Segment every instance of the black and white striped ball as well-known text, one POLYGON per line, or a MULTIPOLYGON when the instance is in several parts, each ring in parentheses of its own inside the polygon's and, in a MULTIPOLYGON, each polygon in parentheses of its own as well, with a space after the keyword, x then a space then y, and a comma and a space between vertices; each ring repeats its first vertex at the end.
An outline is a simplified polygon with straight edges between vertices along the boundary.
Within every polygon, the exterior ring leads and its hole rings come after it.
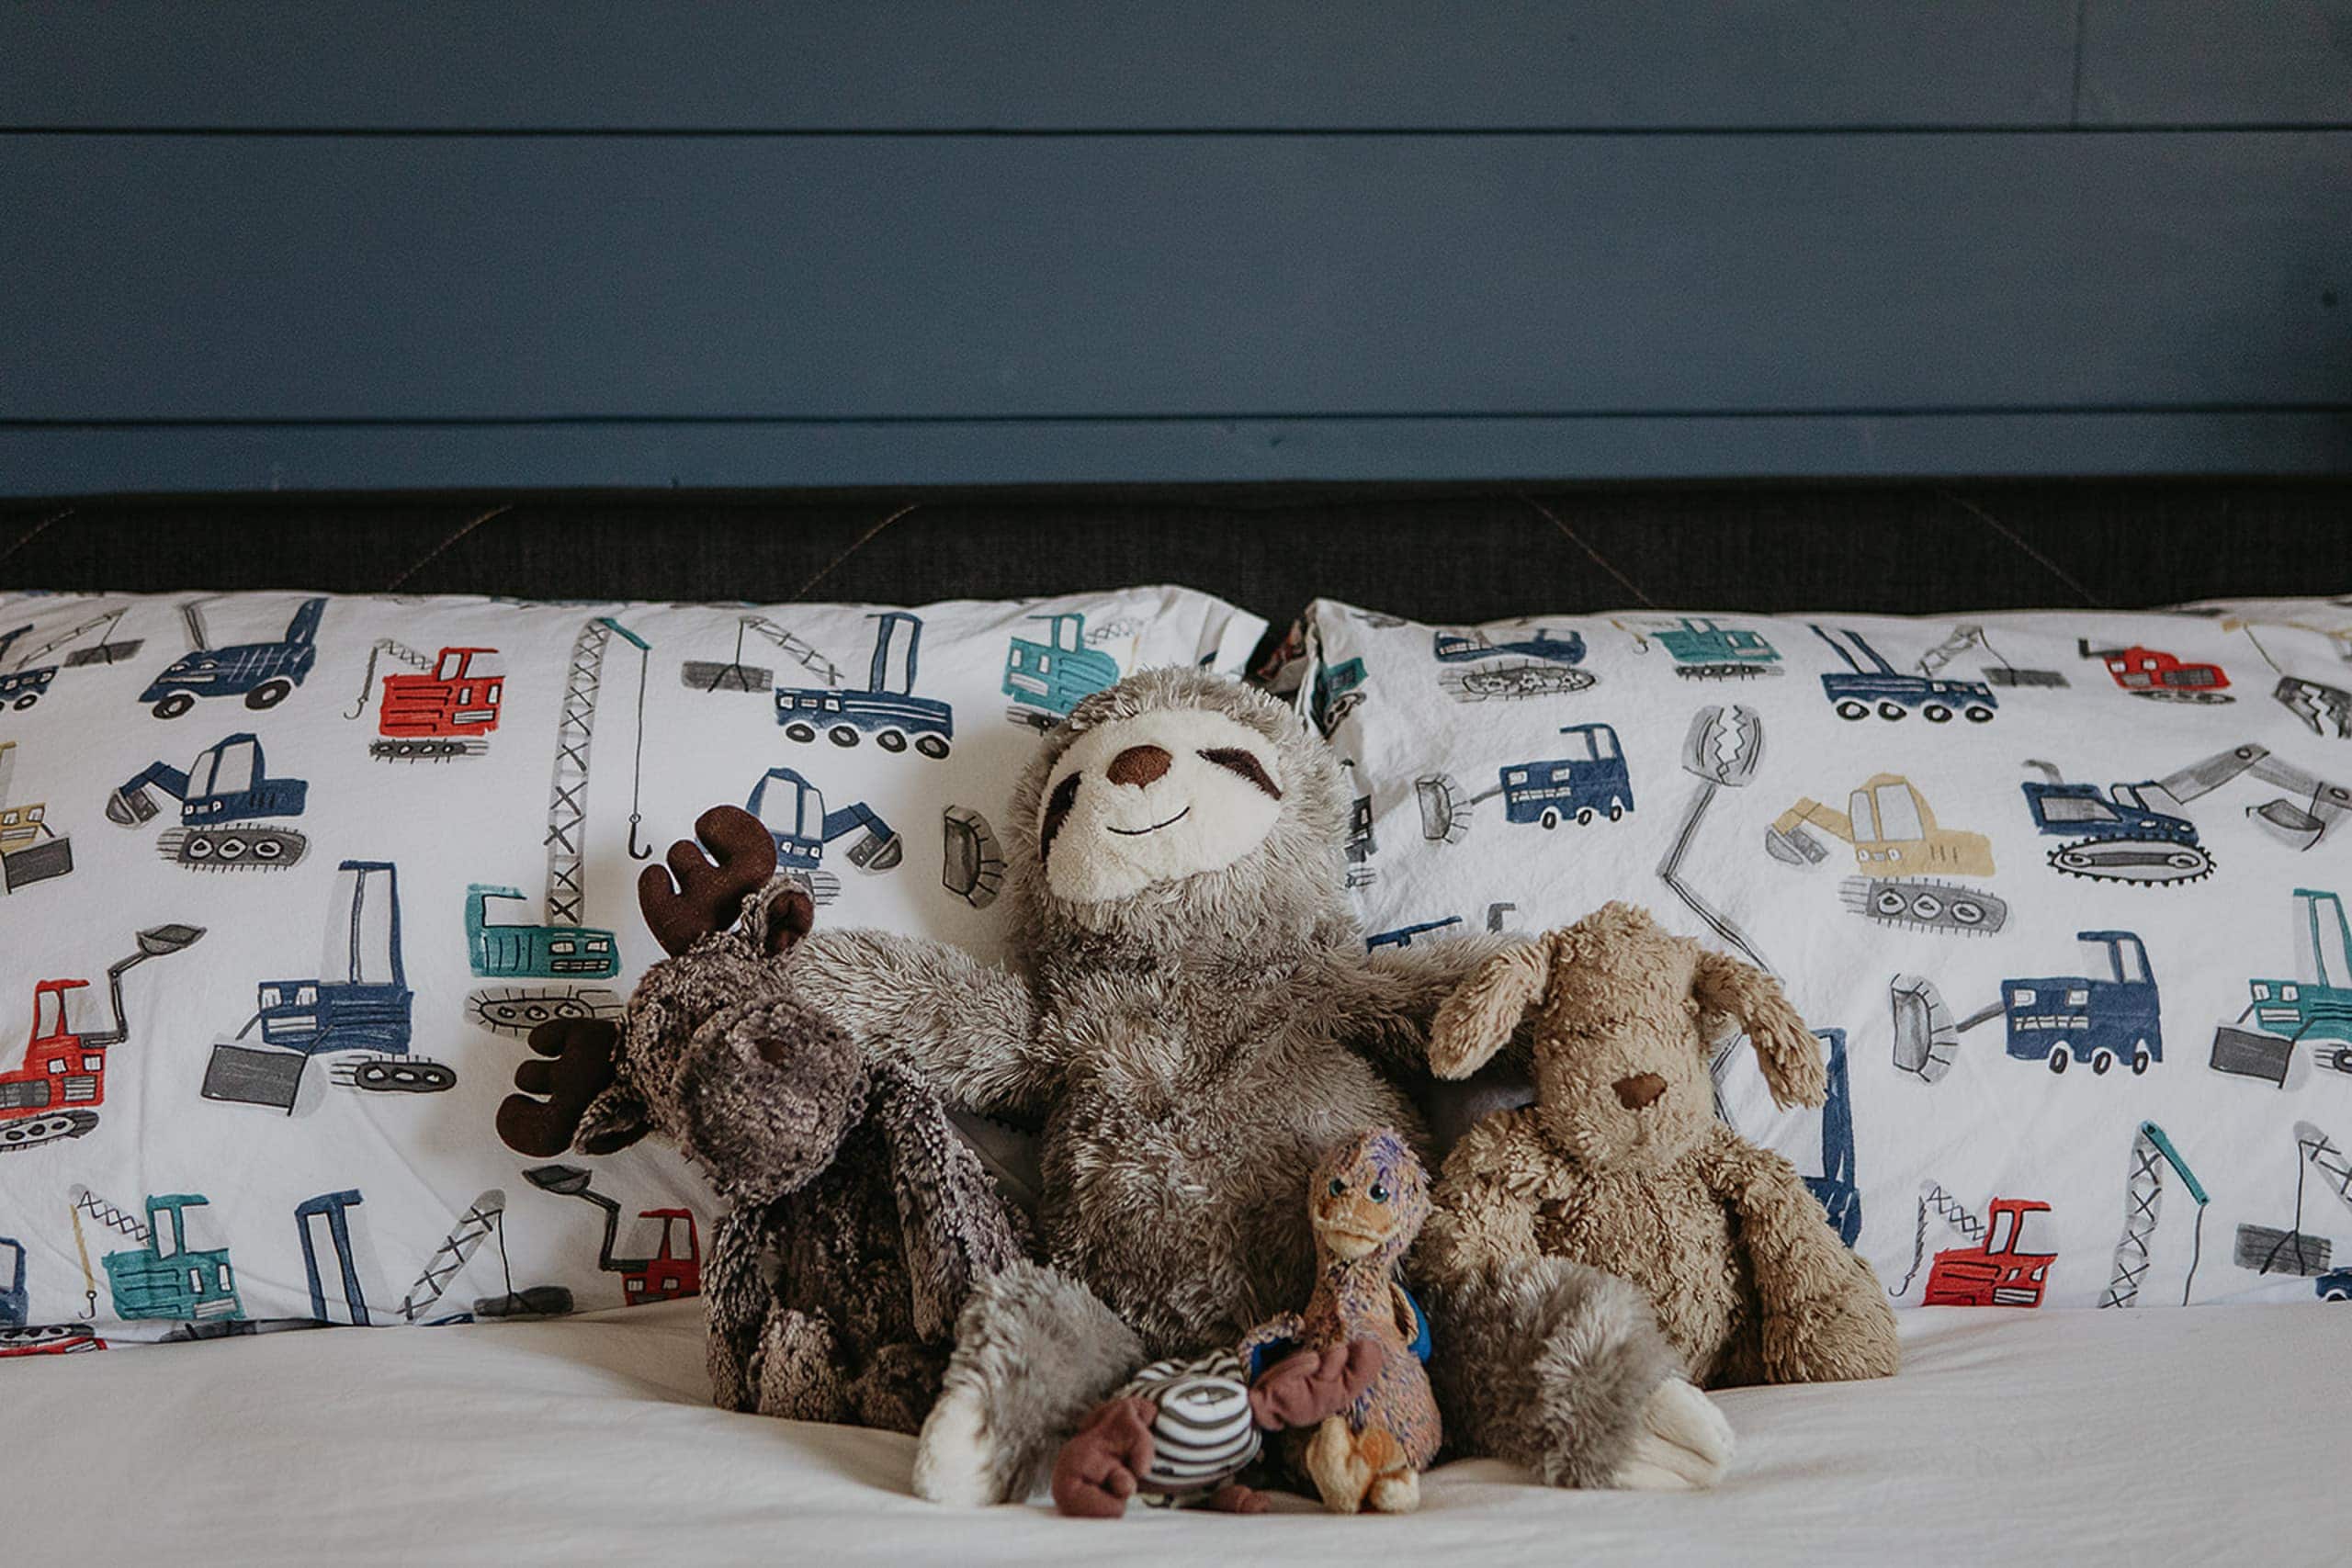
POLYGON ((1152 1401, 1158 1409, 1152 1423, 1154 1459, 1139 1481, 1139 1491, 1176 1500, 1215 1490, 1235 1477, 1259 1455, 1261 1440, 1249 1404, 1245 1367, 1236 1355, 1220 1353, 1191 1360, 1161 1360, 1144 1368, 1120 1391, 1123 1396, 1138 1395, 1152 1401))

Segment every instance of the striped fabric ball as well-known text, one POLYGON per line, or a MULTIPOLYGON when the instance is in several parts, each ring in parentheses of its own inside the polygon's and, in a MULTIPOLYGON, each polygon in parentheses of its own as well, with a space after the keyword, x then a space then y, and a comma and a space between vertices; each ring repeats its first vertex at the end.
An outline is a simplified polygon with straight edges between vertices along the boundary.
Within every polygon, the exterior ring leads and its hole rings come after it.
POLYGON ((1152 1423, 1155 1456, 1139 1483, 1144 1493, 1179 1499, 1215 1490, 1240 1472, 1260 1453, 1261 1439, 1249 1404, 1245 1365, 1230 1352, 1189 1360, 1161 1360, 1144 1368, 1121 1391, 1122 1395, 1138 1395, 1152 1401, 1158 1409, 1152 1423))

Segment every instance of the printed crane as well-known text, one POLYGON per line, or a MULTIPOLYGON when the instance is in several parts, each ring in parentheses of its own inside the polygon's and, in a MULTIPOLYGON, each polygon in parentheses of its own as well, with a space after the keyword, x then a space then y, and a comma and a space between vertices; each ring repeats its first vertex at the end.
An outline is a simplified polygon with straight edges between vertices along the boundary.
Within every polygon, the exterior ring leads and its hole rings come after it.
POLYGON ((2225 671, 2217 663, 2185 661, 2168 652, 2137 645, 2094 648, 2088 639, 2078 639, 2078 653, 2083 659, 2101 660, 2118 688, 2133 695, 2151 700, 2212 705, 2228 704, 2235 700, 2225 690, 2231 683, 2225 671))
POLYGON ((559 724, 546 838, 545 925, 493 920, 492 900, 521 902, 523 892, 510 886, 477 883, 469 886, 465 918, 469 960, 475 976, 556 983, 476 988, 469 997, 469 1010, 480 1024, 495 1032, 521 1036, 549 1018, 619 1016, 622 999, 612 988, 588 984, 617 976, 620 957, 613 931, 584 926, 584 850, 592 746, 607 650, 616 636, 639 652, 629 825, 629 854, 641 860, 652 852, 639 847, 645 696, 650 645, 608 615, 584 623, 571 650, 559 724))
POLYGON ((2139 1124, 2132 1144, 2125 1194, 2123 1231, 2114 1252, 2109 1282, 2098 1303, 2098 1307, 2133 1307, 2151 1267, 2151 1246, 2159 1224, 2165 1167, 2176 1174, 2197 1206, 2196 1240, 2182 1289, 2181 1304, 2188 1304, 2201 1248, 2201 1228, 2210 1196, 2163 1128, 2149 1120, 2139 1124))
POLYGON ((2258 1273, 2283 1272, 2319 1279, 2315 1291, 2324 1299, 2339 1299, 2333 1294, 2351 1269, 2331 1269, 2333 1247, 2327 1238, 2308 1234, 2303 1228, 2307 1179, 2313 1170, 2347 1210, 2352 1210, 2352 1159, 2314 1122, 2298 1120, 2292 1128, 2296 1145, 2296 1190, 2293 1224, 2287 1230, 2242 1223, 2236 1234, 2233 1260, 2237 1266, 2258 1273))
MULTIPOLYGON (((23 710, 34 706, 46 694, 62 668, 78 668, 98 663, 111 664, 135 656, 144 639, 104 640, 126 613, 121 607, 95 615, 23 653, 6 672, 0 672, 0 710, 23 710), (91 647, 71 650, 59 665, 38 662, 100 627, 101 641, 91 647)), ((0 637, 0 657, 5 657, 17 640, 32 627, 28 624, 0 637)))
POLYGON ((689 689, 705 692, 748 692, 771 690, 775 673, 767 667, 747 664, 743 659, 746 636, 756 636, 775 647, 783 655, 830 688, 841 685, 843 674, 810 643, 763 615, 750 614, 738 616, 734 659, 726 662, 688 659, 681 664, 681 683, 689 689))
POLYGON ((1713 682, 1782 676, 1780 652, 1759 633, 1747 628, 1724 626, 1712 619, 1684 616, 1668 623, 1611 621, 1635 641, 1636 652, 1645 654, 1654 640, 1674 660, 1674 672, 1679 679, 1713 682))
POLYGON ((1999 1198, 1992 1200, 1986 1215, 1980 1218, 1940 1184, 1931 1179, 1921 1183, 1917 1212, 1914 1257, 1905 1277, 1887 1292, 1898 1300, 1907 1293, 1926 1258, 1926 1241, 1930 1215, 1939 1217, 1949 1228, 1969 1245, 1935 1253, 1922 1297, 1922 1304, 2032 1308, 2041 1305, 2057 1254, 2030 1247, 2028 1220, 2051 1211, 2047 1202, 1999 1198))
MULTIPOLYGON (((477 1298, 471 1311, 427 1320, 424 1314, 440 1301, 484 1241, 498 1236, 502 1270, 506 1265, 503 1231, 506 1198, 501 1190, 492 1188, 480 1194, 462 1211, 448 1235, 431 1255, 395 1310, 401 1322, 460 1322, 474 1318, 562 1315, 572 1310, 571 1292, 557 1285, 515 1291, 508 1272, 501 1294, 477 1298)), ((353 1247, 349 1214, 365 1201, 357 1189, 321 1193, 296 1205, 294 1212, 303 1258, 311 1320, 367 1326, 378 1319, 370 1305, 353 1247), (322 1262, 332 1259, 339 1291, 332 1291, 322 1262)))
MULTIPOLYGON (((2256 632, 2259 624, 2243 616, 2223 616, 2219 625, 2224 632, 2242 631, 2278 678, 2272 697, 2315 735, 2352 739, 2352 692, 2318 680, 2296 676, 2281 667, 2256 632)), ((2352 663, 2352 626, 2321 626, 2305 621, 2290 620, 2276 623, 2278 626, 2315 634, 2326 639, 2340 660, 2352 663)))
POLYGON ((102 1259, 116 1315, 130 1320, 172 1320, 198 1323, 243 1320, 244 1314, 227 1247, 201 1247, 191 1245, 191 1212, 209 1209, 209 1199, 198 1193, 154 1194, 145 1200, 143 1221, 77 1186, 72 1192, 74 1208, 133 1242, 132 1247, 106 1254, 102 1259))
POLYGON ((1996 661, 1982 671, 1988 684, 1997 687, 2065 688, 2070 683, 2059 671, 2024 668, 2012 665, 1994 649, 1982 624, 1963 623, 1956 626, 1945 641, 1924 653, 1917 665, 1922 676, 1936 678, 1957 659, 1973 649, 1980 649, 1996 661))
POLYGON ((369 754, 374 760, 401 762, 436 761, 486 754, 488 734, 497 728, 506 670, 497 649, 446 646, 431 658, 389 637, 373 643, 358 698, 345 718, 360 718, 376 682, 379 661, 387 656, 408 669, 383 675, 378 739, 370 742, 369 754))

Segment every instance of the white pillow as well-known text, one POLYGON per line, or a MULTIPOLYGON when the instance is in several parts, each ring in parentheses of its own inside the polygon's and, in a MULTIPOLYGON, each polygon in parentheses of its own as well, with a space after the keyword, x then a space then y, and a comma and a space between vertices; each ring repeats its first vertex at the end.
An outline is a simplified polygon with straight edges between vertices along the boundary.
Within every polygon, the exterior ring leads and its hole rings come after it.
POLYGON ((1182 663, 1240 671, 1263 624, 1205 594, 1144 587, 1046 601, 922 606, 582 604, 268 593, 172 598, 10 596, 0 607, 0 1001, 33 1021, 30 1046, 0 1049, 0 1329, 69 1323, 117 1340, 279 1318, 430 1322, 539 1286, 566 1291, 577 1311, 689 1292, 710 1200, 673 1155, 647 1146, 605 1160, 556 1162, 592 1173, 590 1197, 534 1184, 492 1127, 530 1022, 552 1008, 612 1011, 659 953, 636 913, 636 874, 710 804, 756 802, 786 854, 819 883, 821 924, 865 924, 939 938, 994 957, 1005 945, 991 827, 1043 727, 1082 694, 1143 665, 1182 663), (108 965, 120 969, 124 1033, 109 1045, 108 965))
POLYGON ((1305 692, 1365 796, 1356 897, 1375 944, 1436 931, 1552 928, 1615 897, 1649 907, 1671 928, 1764 962, 1843 1060, 1844 1092, 1828 1115, 1773 1109, 1745 1050, 1730 1056, 1718 1084, 1735 1126, 1792 1158, 1899 1301, 2068 1305, 2325 1294, 2352 1259, 2352 988, 2341 899, 2352 879, 2352 607, 2317 602, 2262 602, 2171 614, 2033 613, 1932 620, 1657 613, 1532 617, 1472 628, 1421 626, 1322 601, 1309 611, 1316 674, 1305 692), (2119 804, 2108 788, 2116 780, 2148 789, 2119 804))

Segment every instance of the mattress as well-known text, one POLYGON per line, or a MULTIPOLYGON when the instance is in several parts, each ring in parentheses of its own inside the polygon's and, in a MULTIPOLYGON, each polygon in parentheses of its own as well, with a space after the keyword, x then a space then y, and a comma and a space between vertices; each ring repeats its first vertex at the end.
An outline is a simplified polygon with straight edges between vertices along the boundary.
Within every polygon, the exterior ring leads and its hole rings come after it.
POLYGON ((1136 1560, 1363 1563, 1368 1549, 1407 1560, 1783 1563, 2188 1562, 2343 1563, 2352 1547, 2352 1492, 2341 1484, 2352 1422, 2351 1312, 2326 1305, 2153 1312, 1923 1309, 1901 1314, 1908 1364, 1900 1378, 1873 1383, 1732 1391, 1720 1396, 1742 1445, 1726 1483, 1710 1495, 1561 1493, 1493 1461, 1452 1463, 1430 1477, 1418 1516, 1334 1519, 1291 1497, 1257 1519, 1134 1510, 1119 1523, 1060 1519, 1042 1500, 976 1513, 944 1510, 910 1495, 910 1440, 896 1435, 741 1416, 707 1406, 696 1304, 677 1303, 558 1323, 487 1325, 406 1334, 290 1333, 198 1345, 22 1359, 0 1371, 0 1416, 11 1472, 0 1541, 10 1562, 395 1563, 932 1562, 1100 1563, 1106 1550, 1136 1560))

